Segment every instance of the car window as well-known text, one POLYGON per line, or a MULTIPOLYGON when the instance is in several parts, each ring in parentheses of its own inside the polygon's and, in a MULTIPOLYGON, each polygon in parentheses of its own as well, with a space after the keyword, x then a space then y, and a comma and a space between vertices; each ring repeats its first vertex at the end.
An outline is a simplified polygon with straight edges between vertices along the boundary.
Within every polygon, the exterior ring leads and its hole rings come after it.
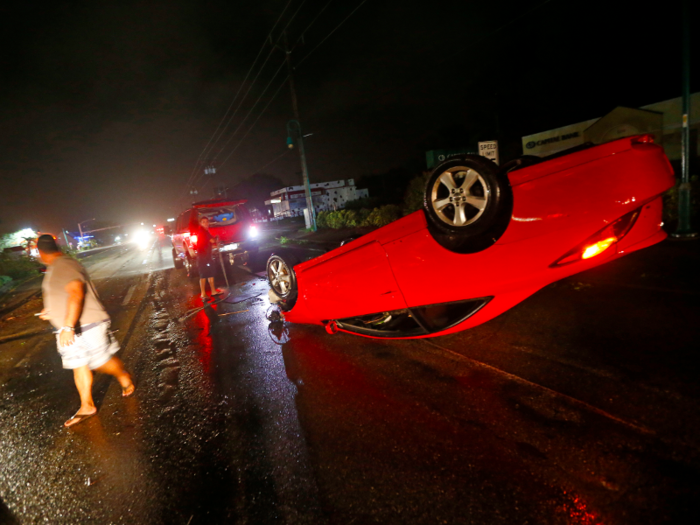
POLYGON ((208 208, 205 210, 200 210, 200 217, 206 217, 209 219, 210 227, 220 227, 234 224, 244 218, 238 206, 225 206, 227 207, 212 208, 208 208))

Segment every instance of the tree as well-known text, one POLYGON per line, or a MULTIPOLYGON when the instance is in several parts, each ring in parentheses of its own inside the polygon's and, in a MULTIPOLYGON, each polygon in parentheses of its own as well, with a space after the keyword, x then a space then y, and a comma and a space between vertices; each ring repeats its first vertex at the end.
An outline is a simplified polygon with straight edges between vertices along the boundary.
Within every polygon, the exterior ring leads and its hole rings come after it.
POLYGON ((27 239, 35 239, 38 234, 29 228, 25 228, 16 232, 3 234, 0 235, 0 249, 24 245, 27 241, 27 239))
POLYGON ((359 178, 356 185, 360 189, 368 189, 370 198, 375 206, 381 204, 401 204, 405 191, 410 181, 416 174, 405 168, 393 168, 382 174, 364 175, 359 178))

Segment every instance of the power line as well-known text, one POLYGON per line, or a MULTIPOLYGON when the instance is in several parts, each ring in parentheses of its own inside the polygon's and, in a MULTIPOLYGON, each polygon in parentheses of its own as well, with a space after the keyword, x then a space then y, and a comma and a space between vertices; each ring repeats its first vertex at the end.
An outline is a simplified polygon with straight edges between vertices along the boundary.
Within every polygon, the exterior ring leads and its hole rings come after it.
MULTIPOLYGON (((229 119, 226 125, 219 135, 219 136, 209 150, 210 153, 216 144, 222 137, 224 133, 235 117, 240 108, 260 76, 276 47, 272 46, 264 62, 260 68, 256 76, 250 84, 245 94, 239 103, 236 109, 229 119)), ((287 29, 307 0, 304 0, 290 18, 284 28, 283 32, 287 29)), ((226 143, 214 157, 212 163, 221 153, 221 151, 230 140, 230 138, 226 143)), ((272 30, 266 39, 271 42, 272 30)), ((240 125, 233 134, 233 136, 240 127, 240 125)), ((281 37, 277 37, 277 42, 278 42, 281 37)), ((244 82, 247 80, 247 76, 244 82)))
MULTIPOLYGON (((482 43, 516 22, 525 17, 530 15, 553 0, 544 0, 517 16, 477 40, 473 43, 449 55, 444 56, 436 65, 448 60, 461 53, 465 52, 466 50, 482 43)), ((373 91, 371 100, 354 107, 360 111, 370 105, 372 101, 390 94, 413 86, 425 80, 425 77, 419 76, 413 82, 403 83, 401 85, 387 89, 380 93, 373 91)), ((390 137, 386 137, 383 141, 374 144, 375 148, 379 144, 386 143, 393 139, 390 137)), ((316 130, 316 132, 321 132, 330 126, 330 124, 316 130)), ((309 53, 304 58, 308 57, 309 53)))
MULTIPOLYGON (((219 166, 220 167, 225 163, 240 146, 244 140, 250 133, 270 104, 274 100, 284 84, 285 84, 289 77, 287 77, 272 96, 255 121, 251 126, 243 137, 239 141, 235 148, 229 154, 219 166)), ((354 14, 367 0, 362 0, 358 6, 346 17, 318 44, 302 59, 302 61, 318 48, 322 44, 354 14)), ((334 0, 329 0, 317 14, 307 27, 303 30, 302 35, 297 41, 298 44, 304 34, 317 20, 332 2, 334 0)), ((221 153, 230 140, 225 144, 215 158, 221 153)), ((250 111, 241 124, 245 121, 250 113, 250 111)), ((232 134, 232 138, 240 127, 232 134)), ((253 109, 260 99, 260 97, 253 107, 253 109)), ((285 28, 289 26, 289 22, 285 28)))
POLYGON ((358 6, 344 19, 325 37, 310 51, 300 60, 297 62, 296 67, 298 67, 319 47, 331 36, 363 5, 368 1, 366 0, 362 0, 358 6))
POLYGON ((220 149, 218 153, 214 156, 213 160, 216 160, 236 134, 246 121, 263 97, 272 83, 275 79, 284 66, 284 61, 278 68, 264 89, 248 112, 238 126, 230 136, 229 138, 220 149))
MULTIPOLYGON (((219 165, 219 167, 223 166, 223 165, 239 147, 243 141, 250 133, 267 109, 271 103, 276 97, 282 88, 286 83, 289 77, 285 77, 283 81, 272 96, 266 105, 261 111, 257 118, 250 127, 244 136, 240 140, 234 149, 229 154, 219 165)), ((286 150, 285 154, 289 151, 290 150, 286 150)))
POLYGON ((299 43, 303 38, 305 33, 313 26, 316 21, 320 16, 333 1, 334 0, 329 0, 323 8, 319 10, 319 11, 316 16, 306 28, 302 31, 300 36, 295 45, 299 43))
MULTIPOLYGON (((287 77, 280 85, 244 135, 238 142, 234 148, 219 165, 219 169, 225 164, 240 146, 250 133, 289 78, 287 77)), ((239 130, 248 118, 267 91, 271 83, 280 71, 282 66, 280 66, 273 76, 271 80, 233 133, 212 160, 216 160, 239 130)), ((328 39, 358 10, 368 1, 363 0, 332 30, 308 53, 297 63, 297 67, 322 45, 328 39)), ((314 18, 303 31, 297 43, 302 39, 304 34, 311 28, 325 10, 326 10, 333 0, 329 0, 319 11, 314 18)), ((234 117, 236 113, 252 88, 252 84, 246 93, 241 101, 224 129, 226 129, 234 117)), ((305 2, 305 0, 295 12, 287 23, 282 34, 289 26, 298 13, 305 2)), ((268 56, 253 82, 254 84, 269 58, 270 54, 268 56)), ((210 152, 216 143, 222 138, 223 130, 210 149, 210 152)), ((193 184, 202 176, 195 177, 193 184)), ((281 36, 277 38, 277 42, 280 40, 281 36)))
POLYGON ((223 117, 212 136, 209 140, 203 151, 200 155, 200 159, 213 139, 216 135, 231 109, 241 91, 243 86, 252 72, 264 49, 268 40, 271 36, 289 6, 293 0, 289 0, 275 22, 275 23, 265 39, 245 77, 223 117))
POLYGON ((249 176, 251 176, 259 173, 266 168, 279 160, 283 157, 287 155, 292 151, 288 149, 281 154, 272 160, 248 175, 249 176))
MULTIPOLYGON (((228 127, 235 117, 238 111, 250 92, 253 86, 259 77, 272 54, 275 48, 274 44, 264 62, 260 68, 255 78, 248 88, 248 89, 233 113, 229 118, 226 124, 212 144, 210 139, 211 145, 207 154, 211 152, 221 138, 228 127)), ((250 74, 262 51, 268 41, 272 44, 272 34, 283 14, 291 2, 290 0, 278 19, 273 28, 268 35, 252 66, 242 84, 236 96, 237 97, 250 74)), ((187 186, 195 185, 202 175, 197 173, 197 170, 200 166, 200 162, 205 155, 203 151, 198 160, 188 181, 187 186)), ((279 42, 281 36, 284 32, 294 20, 307 0, 303 0, 299 6, 289 19, 275 43, 279 42)), ((250 110, 248 114, 224 145, 212 160, 215 160, 221 153, 225 147, 235 135, 250 114, 250 110)), ((260 96, 253 107, 260 101, 260 96)), ((234 104, 235 98, 234 100, 229 108, 234 104)), ((222 121, 226 119, 226 113, 222 121)), ((275 74, 275 76, 279 71, 279 69, 275 74)))
POLYGON ((206 156, 207 149, 211 143, 213 147, 220 138, 223 131, 220 133, 218 138, 212 143, 214 139, 239 95, 248 78, 252 72, 264 49, 268 41, 272 36, 275 29, 281 20, 286 11, 291 4, 293 0, 288 0, 288 1, 264 41, 256 57, 232 101, 219 124, 202 151, 188 180, 187 186, 194 182, 194 177, 202 159, 206 156))

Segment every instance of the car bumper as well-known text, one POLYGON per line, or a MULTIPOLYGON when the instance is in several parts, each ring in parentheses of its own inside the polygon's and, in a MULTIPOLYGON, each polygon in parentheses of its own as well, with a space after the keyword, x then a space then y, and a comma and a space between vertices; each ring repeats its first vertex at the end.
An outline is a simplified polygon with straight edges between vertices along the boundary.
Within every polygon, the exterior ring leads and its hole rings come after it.
POLYGON ((251 253, 256 253, 258 248, 257 243, 249 241, 248 242, 234 243, 230 243, 220 246, 219 251, 222 256, 223 257, 228 260, 231 265, 239 263, 246 263, 249 259, 251 253))

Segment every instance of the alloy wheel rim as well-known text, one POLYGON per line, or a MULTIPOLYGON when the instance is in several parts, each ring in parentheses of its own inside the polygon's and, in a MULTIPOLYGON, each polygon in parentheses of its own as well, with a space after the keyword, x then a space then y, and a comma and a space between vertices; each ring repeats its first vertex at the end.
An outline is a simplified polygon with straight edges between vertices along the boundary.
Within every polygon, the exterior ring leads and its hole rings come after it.
POLYGON ((276 293, 283 295, 287 294, 291 288, 291 276, 288 268, 286 264, 280 260, 276 260, 270 263, 268 275, 272 286, 276 293))
POLYGON ((435 214, 441 221, 448 225, 462 227, 476 222, 484 212, 490 200, 490 192, 484 178, 475 170, 466 167, 458 166, 442 173, 435 181, 432 186, 430 203, 435 214))

